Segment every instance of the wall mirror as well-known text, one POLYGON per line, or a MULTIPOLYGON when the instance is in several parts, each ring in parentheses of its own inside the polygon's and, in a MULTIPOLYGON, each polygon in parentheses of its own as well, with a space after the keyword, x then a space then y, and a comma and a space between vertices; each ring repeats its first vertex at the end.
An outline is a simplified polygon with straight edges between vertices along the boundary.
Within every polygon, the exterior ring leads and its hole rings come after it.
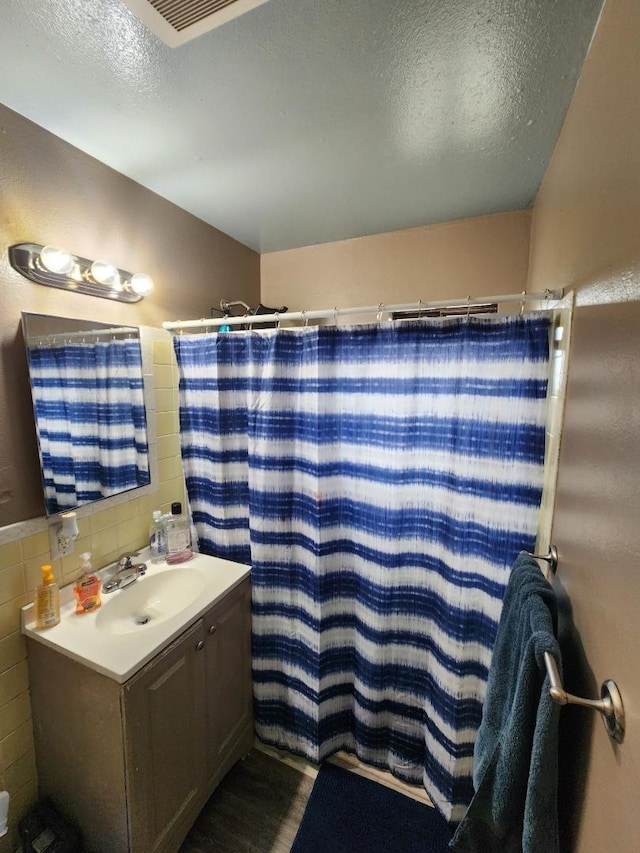
POLYGON ((47 516, 73 509, 149 484, 150 476, 139 328, 22 312, 22 317, 41 466, 47 516))

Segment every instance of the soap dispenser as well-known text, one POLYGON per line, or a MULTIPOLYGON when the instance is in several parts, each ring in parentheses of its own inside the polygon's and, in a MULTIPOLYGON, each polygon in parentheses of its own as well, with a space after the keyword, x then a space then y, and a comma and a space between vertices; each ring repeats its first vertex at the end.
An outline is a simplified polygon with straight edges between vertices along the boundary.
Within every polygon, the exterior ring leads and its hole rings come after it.
POLYGON ((81 562, 80 573, 74 585, 74 592, 76 599, 76 614, 84 614, 95 610, 101 605, 100 588, 100 579, 93 571, 91 563, 91 554, 87 552, 80 554, 81 562))

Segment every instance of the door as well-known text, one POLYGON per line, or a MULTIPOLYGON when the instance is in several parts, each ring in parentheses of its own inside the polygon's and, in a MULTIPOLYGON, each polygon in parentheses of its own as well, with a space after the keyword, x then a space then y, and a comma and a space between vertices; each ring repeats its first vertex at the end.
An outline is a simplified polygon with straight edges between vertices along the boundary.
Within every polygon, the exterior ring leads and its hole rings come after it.
POLYGON ((209 783, 213 780, 219 769, 251 722, 252 714, 250 581, 246 580, 203 618, 206 641, 207 744, 207 762, 209 783))
POLYGON ((178 833, 178 843, 182 840, 183 824, 202 791, 205 771, 202 746, 205 734, 203 623, 200 619, 126 685, 124 691, 124 708, 128 795, 130 809, 132 849, 136 853, 150 853, 158 849, 173 849, 172 834, 178 833))
POLYGON ((569 705, 562 709, 559 802, 562 850, 580 853, 600 853, 605 850, 634 853, 640 846, 640 810, 637 803, 640 786, 640 507, 640 302, 576 308, 574 321, 552 540, 559 549, 559 567, 554 583, 562 604, 560 634, 567 691, 590 698, 599 698, 601 681, 615 679, 621 693, 627 717, 625 741, 619 745, 610 740, 598 714, 569 705))

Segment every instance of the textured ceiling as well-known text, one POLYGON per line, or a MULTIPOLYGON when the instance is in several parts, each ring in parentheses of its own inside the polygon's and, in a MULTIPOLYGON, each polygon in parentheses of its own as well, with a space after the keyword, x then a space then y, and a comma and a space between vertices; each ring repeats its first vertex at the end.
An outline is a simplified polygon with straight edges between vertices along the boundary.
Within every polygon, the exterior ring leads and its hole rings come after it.
POLYGON ((531 206, 572 96, 600 8, 602 0, 274 0, 180 47, 168 48, 118 0, 2 0, 0 7, 0 102, 253 248, 265 252, 531 206))

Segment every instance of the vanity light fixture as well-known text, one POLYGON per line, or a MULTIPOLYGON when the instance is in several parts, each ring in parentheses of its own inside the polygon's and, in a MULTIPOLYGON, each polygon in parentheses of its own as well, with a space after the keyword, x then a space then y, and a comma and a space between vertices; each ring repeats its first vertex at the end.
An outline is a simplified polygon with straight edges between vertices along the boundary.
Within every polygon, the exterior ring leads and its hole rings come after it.
POLYGON ((65 250, 50 246, 43 246, 40 255, 40 261, 43 266, 51 272, 63 275, 68 275, 72 271, 74 263, 73 256, 65 250))
POLYGON ((30 280, 41 284, 114 300, 132 303, 139 301, 153 289, 153 280, 145 273, 131 273, 116 267, 108 261, 101 259, 93 261, 71 254, 60 248, 29 243, 23 243, 9 247, 9 259, 12 267, 30 280))
POLYGON ((140 272, 141 273, 136 273, 131 277, 130 284, 131 289, 142 297, 148 294, 153 288, 153 280, 148 274, 140 272))
POLYGON ((105 260, 96 260, 91 264, 90 273, 92 279, 99 284, 106 285, 116 290, 122 289, 121 281, 118 269, 112 264, 105 260))

